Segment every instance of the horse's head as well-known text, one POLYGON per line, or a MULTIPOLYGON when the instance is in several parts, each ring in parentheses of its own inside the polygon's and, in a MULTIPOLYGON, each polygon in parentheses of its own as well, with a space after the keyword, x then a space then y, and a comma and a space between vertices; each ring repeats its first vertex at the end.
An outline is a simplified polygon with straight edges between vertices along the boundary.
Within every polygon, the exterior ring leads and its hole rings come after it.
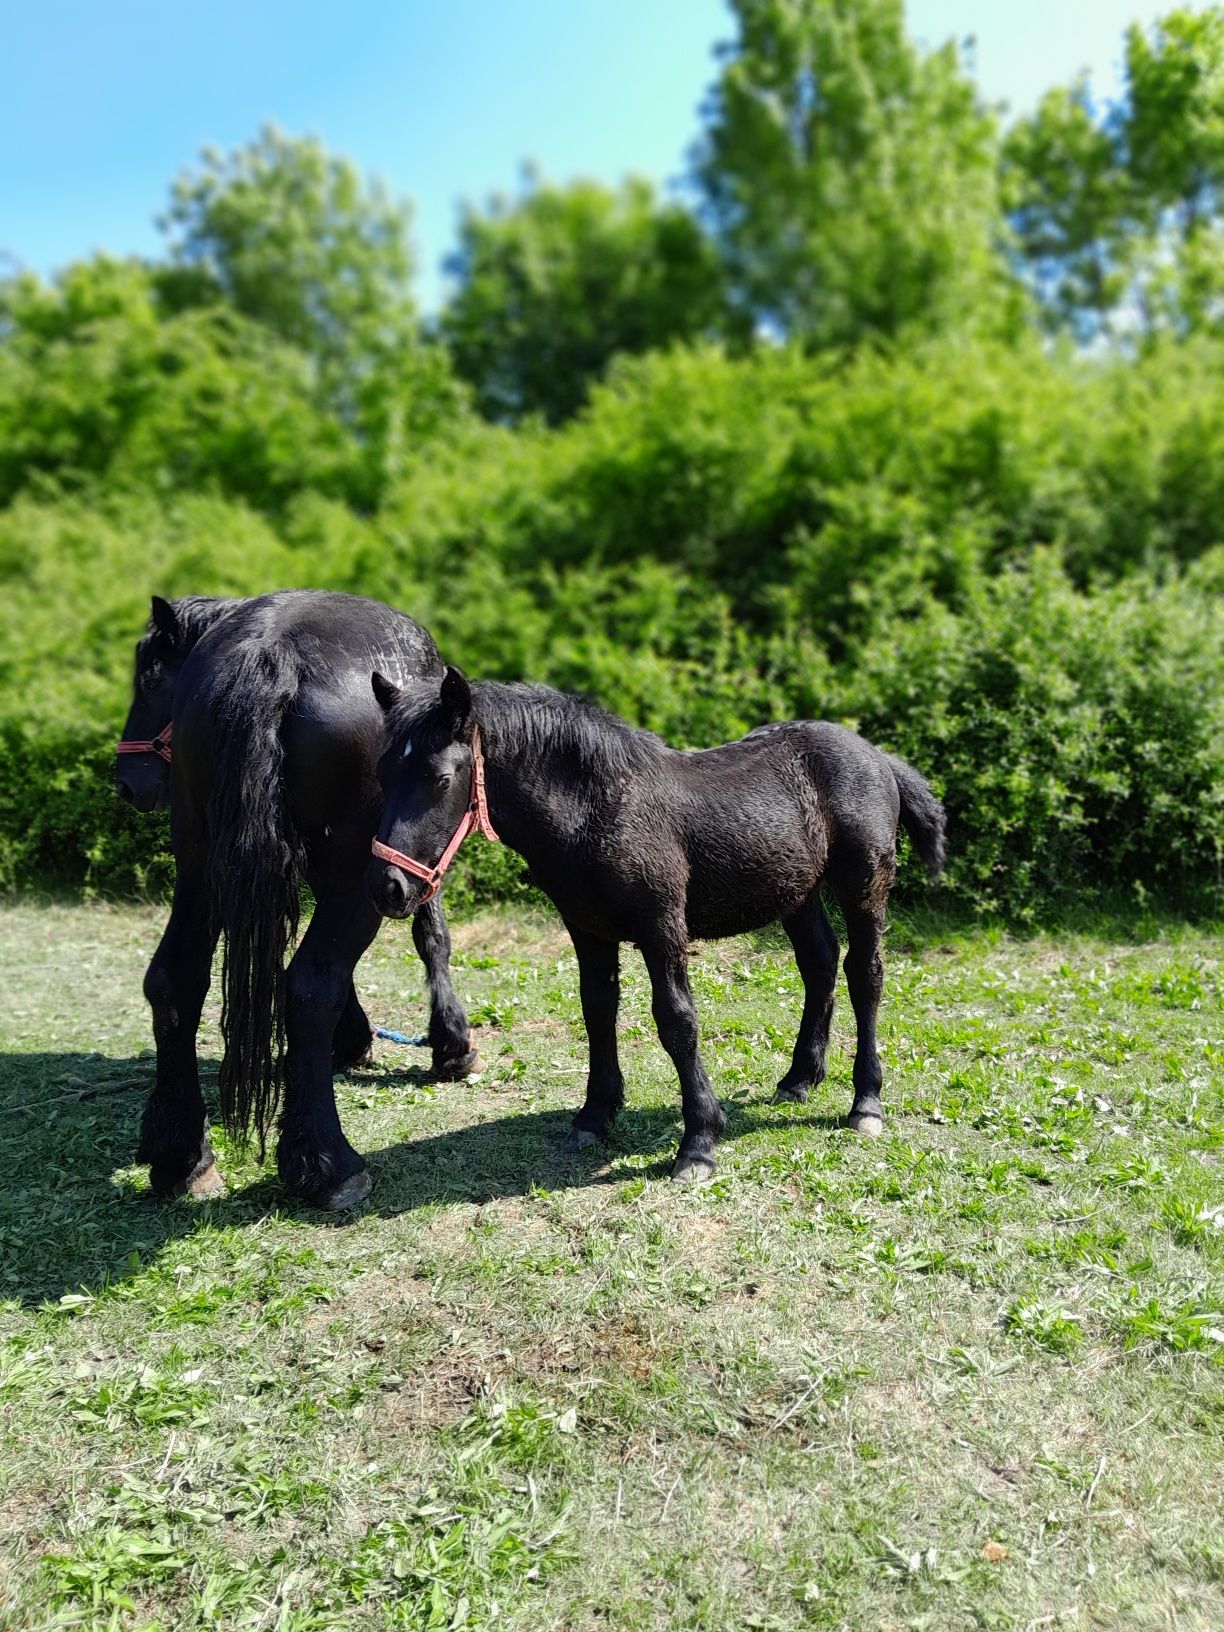
MULTIPOLYGON (((366 889, 371 901, 385 917, 406 918, 435 892, 442 873, 470 827, 466 819, 474 807, 476 787, 471 688, 460 670, 448 666, 441 681, 419 681, 406 694, 379 673, 372 676, 373 690, 386 715, 385 747, 377 769, 385 800, 372 859, 366 873, 366 889)), ((490 834, 481 794, 482 824, 490 834)))
POLYGON ((170 777, 169 748, 161 753, 153 744, 161 742, 171 723, 175 686, 189 647, 174 606, 159 596, 152 597, 149 627, 136 646, 133 701, 123 730, 122 749, 116 756, 116 782, 118 795, 143 814, 167 807, 169 800, 170 777))

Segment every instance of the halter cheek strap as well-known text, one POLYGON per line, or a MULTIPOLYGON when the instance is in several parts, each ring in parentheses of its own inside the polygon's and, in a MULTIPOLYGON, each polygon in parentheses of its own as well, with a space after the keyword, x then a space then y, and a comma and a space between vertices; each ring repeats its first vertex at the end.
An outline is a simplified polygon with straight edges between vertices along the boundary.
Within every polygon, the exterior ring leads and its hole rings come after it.
POLYGON ((424 881, 428 886, 419 904, 424 905, 438 892, 445 874, 465 839, 477 828, 489 842, 501 842, 489 816, 479 730, 474 728, 472 742, 473 764, 469 803, 460 823, 436 864, 428 866, 385 844, 376 838, 370 842, 373 855, 424 881))
POLYGON ((168 723, 152 740, 123 740, 116 745, 117 754, 154 753, 160 756, 167 763, 171 763, 171 748, 172 724, 168 723))

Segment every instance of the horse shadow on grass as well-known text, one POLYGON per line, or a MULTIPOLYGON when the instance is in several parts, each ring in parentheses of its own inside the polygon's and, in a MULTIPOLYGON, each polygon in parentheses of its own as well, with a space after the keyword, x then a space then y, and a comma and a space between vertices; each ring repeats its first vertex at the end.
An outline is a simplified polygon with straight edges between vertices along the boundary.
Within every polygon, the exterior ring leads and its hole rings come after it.
MULTIPOLYGON (((401 1140, 363 1152, 375 1184, 369 1200, 352 1213, 325 1215, 284 1193, 270 1159, 260 1178, 205 1203, 157 1200, 129 1179, 144 1102, 152 1082, 149 1058, 102 1058, 96 1053, 0 1054, 0 1293, 0 1300, 33 1309, 82 1292, 97 1292, 147 1268, 167 1246, 203 1226, 251 1226, 272 1212, 327 1228, 341 1228, 369 1214, 390 1218, 438 1203, 483 1203, 540 1192, 620 1184, 635 1179, 665 1183, 679 1139, 679 1109, 625 1106, 607 1144, 579 1151, 565 1149, 573 1109, 507 1112, 436 1134, 414 1135, 408 1125, 401 1140)), ((723 1146, 773 1125, 778 1110, 764 1100, 730 1103, 723 1146)), ((840 1116, 787 1109, 784 1125, 830 1130, 842 1124, 840 1116)), ((392 1082, 411 1083, 424 1075, 412 1068, 395 1073, 392 1082)))

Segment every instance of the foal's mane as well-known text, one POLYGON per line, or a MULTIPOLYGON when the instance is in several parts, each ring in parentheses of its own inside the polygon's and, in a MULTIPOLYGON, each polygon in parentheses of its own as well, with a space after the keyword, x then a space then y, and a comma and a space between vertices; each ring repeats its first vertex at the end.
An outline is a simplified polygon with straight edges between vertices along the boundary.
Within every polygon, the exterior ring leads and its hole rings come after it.
MULTIPOLYGON (((591 701, 538 684, 479 682, 473 684, 474 718, 487 745, 503 759, 562 753, 579 775, 604 778, 618 777, 655 763, 668 749, 654 733, 633 727, 591 701)), ((431 751, 443 746, 450 737, 440 704, 439 691, 432 682, 404 689, 395 712, 401 741, 411 740, 415 748, 431 751)))

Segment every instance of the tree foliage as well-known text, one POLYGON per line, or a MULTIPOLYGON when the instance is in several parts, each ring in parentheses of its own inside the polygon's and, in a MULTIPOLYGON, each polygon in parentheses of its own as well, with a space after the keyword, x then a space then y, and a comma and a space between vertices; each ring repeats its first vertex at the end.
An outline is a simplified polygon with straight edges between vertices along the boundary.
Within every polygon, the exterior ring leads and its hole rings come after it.
POLYGON ((734 298, 753 323, 817 346, 851 344, 865 337, 1007 322, 1009 304, 997 248, 1003 226, 997 193, 996 120, 982 104, 952 45, 925 56, 905 36, 902 0, 731 0, 740 35, 730 47, 707 108, 708 128, 695 153, 695 171, 708 221, 721 251, 734 298))
POLYGON ((457 287, 442 319, 442 332, 460 375, 472 385, 481 412, 499 421, 537 412, 554 424, 574 414, 615 355, 644 352, 717 332, 724 319, 721 280, 714 252, 691 213, 678 205, 661 202, 649 182, 629 179, 616 191, 590 181, 552 187, 529 174, 526 194, 512 203, 494 198, 483 212, 468 207, 461 219, 458 248, 447 264, 457 287))

